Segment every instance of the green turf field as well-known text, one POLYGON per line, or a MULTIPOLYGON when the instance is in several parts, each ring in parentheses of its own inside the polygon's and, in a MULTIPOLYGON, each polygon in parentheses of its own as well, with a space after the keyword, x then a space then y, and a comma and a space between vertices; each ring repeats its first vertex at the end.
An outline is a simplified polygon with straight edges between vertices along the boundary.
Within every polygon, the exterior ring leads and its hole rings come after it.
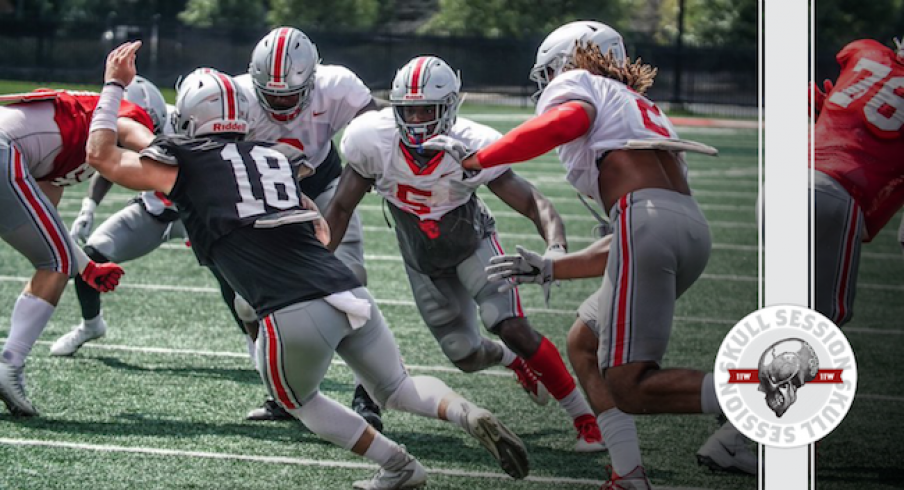
MULTIPOLYGON (((125 264, 127 273, 118 291, 104 297, 104 315, 110 327, 106 337, 83 348, 73 359, 49 357, 48 345, 80 320, 74 291, 69 288, 28 362, 30 394, 43 416, 20 421, 0 411, 0 489, 97 488, 272 489, 276 488, 343 489, 374 470, 362 459, 322 441, 296 423, 254 423, 243 421, 245 412, 263 401, 264 390, 245 353, 245 344, 221 300, 214 281, 182 243, 171 242, 145 258, 125 264)), ((567 416, 556 404, 536 408, 502 369, 467 375, 455 371, 417 316, 392 231, 385 224, 377 197, 370 194, 361 205, 371 291, 380 303, 412 372, 437 375, 470 399, 490 409, 524 439, 532 457, 531 479, 519 482, 506 477, 482 449, 451 425, 390 411, 385 417, 387 434, 410 449, 431 471, 430 489, 594 489, 604 477, 608 456, 572 454, 574 432, 567 416)), ((897 349, 904 339, 903 261, 891 227, 864 248, 856 317, 846 330, 858 358, 860 381, 858 397, 844 423, 822 443, 818 463, 819 489, 902 488, 904 477, 897 442, 904 439, 900 413, 904 398, 904 386, 893 384, 897 349)), ((690 157, 692 185, 712 228, 715 246, 705 275, 679 302, 666 365, 710 370, 723 336, 735 322, 758 307, 757 233, 753 209, 757 191, 757 136, 752 130, 684 130, 682 134, 720 148, 720 158, 690 157)), ((717 426, 713 416, 649 416, 636 421, 646 466, 656 488, 755 489, 755 477, 711 473, 695 464, 694 452, 717 426)), ((566 221, 572 251, 592 242, 593 220, 577 199, 553 154, 516 168, 551 198, 566 221)), ((545 307, 538 287, 522 287, 522 297, 533 324, 563 349, 576 306, 599 285, 596 279, 567 283, 554 290, 551 306, 545 307)), ((0 337, 7 335, 12 304, 33 269, 5 243, 0 248, 0 337)), ((486 191, 481 193, 497 217, 502 245, 510 250, 518 243, 537 250, 543 245, 531 223, 508 209, 486 191)), ((351 371, 337 360, 321 387, 326 394, 348 404, 353 392, 351 371)), ((116 187, 98 209, 96 224, 123 206, 135 193, 116 187)), ((67 225, 74 219, 86 189, 83 185, 68 189, 59 208, 67 225)), ((504 132, 516 124, 499 116, 481 119, 479 106, 465 111, 504 132)))

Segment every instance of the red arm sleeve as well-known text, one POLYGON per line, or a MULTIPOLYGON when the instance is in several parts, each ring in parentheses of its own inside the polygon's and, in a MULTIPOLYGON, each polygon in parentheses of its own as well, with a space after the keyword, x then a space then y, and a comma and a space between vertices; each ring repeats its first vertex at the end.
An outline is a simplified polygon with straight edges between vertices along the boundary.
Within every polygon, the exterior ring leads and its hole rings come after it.
POLYGON ((516 163, 532 159, 586 134, 591 125, 589 115, 579 102, 571 101, 558 106, 537 117, 531 119, 520 125, 492 144, 477 152, 476 157, 481 167, 486 168, 511 163, 516 163))

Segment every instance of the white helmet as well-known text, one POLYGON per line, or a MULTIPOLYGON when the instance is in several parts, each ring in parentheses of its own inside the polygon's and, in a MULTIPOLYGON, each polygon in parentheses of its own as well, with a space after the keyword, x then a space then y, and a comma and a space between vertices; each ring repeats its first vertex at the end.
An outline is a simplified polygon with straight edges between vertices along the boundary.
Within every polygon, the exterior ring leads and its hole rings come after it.
POLYGON ((154 125, 154 130, 155 134, 160 134, 163 130, 167 114, 165 99, 159 89, 151 82, 140 76, 136 75, 125 91, 124 98, 128 101, 133 103, 144 109, 150 117, 154 125))
POLYGON ((409 146, 417 146, 436 135, 448 133, 456 121, 460 100, 459 92, 461 87, 460 75, 454 71, 440 58, 433 56, 422 56, 413 59, 400 69, 395 76, 390 93, 390 101, 393 107, 396 122, 402 136, 402 141, 409 146), (433 105, 435 117, 431 120, 409 123, 404 116, 405 107, 433 105))
POLYGON ((536 61, 530 73, 530 79, 538 84, 539 89, 533 96, 534 100, 538 99, 547 84, 565 68, 571 60, 578 42, 598 46, 602 54, 611 53, 619 63, 624 63, 627 57, 622 37, 616 30, 602 23, 593 21, 576 21, 561 26, 548 35, 537 51, 536 61))
POLYGON ((230 76, 212 69, 201 68, 194 71, 180 81, 173 117, 175 130, 179 134, 194 137, 205 135, 229 133, 246 135, 249 127, 248 121, 249 101, 230 76))
POLYGON ((288 27, 280 27, 273 30, 262 39, 253 50, 249 70, 258 100, 267 113, 276 121, 288 121, 293 119, 309 105, 314 84, 316 68, 320 60, 316 47, 302 31, 288 27), (298 95, 298 99, 294 104, 284 107, 274 107, 266 96, 279 97, 289 97, 298 95))

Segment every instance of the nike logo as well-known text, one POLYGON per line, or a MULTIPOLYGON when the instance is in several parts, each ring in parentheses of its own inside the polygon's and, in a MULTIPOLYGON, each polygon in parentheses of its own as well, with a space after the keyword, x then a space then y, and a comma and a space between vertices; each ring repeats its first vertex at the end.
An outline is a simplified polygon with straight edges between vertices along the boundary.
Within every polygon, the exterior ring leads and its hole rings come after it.
POLYGON ((313 117, 316 117, 321 115, 325 113, 327 111, 323 111, 321 112, 313 112, 313 117))
POLYGON ((735 457, 736 455, 736 451, 730 448, 726 445, 720 441, 720 444, 730 456, 735 457))
POLYGON ((452 171, 447 173, 446 173, 439 176, 439 178, 443 178, 454 174, 458 171, 452 171))

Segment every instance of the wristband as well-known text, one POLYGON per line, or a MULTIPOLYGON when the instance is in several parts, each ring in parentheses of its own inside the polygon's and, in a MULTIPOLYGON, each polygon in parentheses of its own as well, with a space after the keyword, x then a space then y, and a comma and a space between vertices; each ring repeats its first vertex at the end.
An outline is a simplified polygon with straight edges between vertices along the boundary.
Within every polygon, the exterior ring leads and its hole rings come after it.
POLYGON ((126 86, 121 82, 117 80, 111 80, 104 83, 104 86, 110 86, 108 85, 116 86, 124 90, 125 90, 126 86))
POLYGON ((110 130, 116 133, 117 129, 117 122, 120 105, 124 93, 124 89, 121 83, 114 81, 105 83, 92 117, 89 133, 98 130, 110 130))

